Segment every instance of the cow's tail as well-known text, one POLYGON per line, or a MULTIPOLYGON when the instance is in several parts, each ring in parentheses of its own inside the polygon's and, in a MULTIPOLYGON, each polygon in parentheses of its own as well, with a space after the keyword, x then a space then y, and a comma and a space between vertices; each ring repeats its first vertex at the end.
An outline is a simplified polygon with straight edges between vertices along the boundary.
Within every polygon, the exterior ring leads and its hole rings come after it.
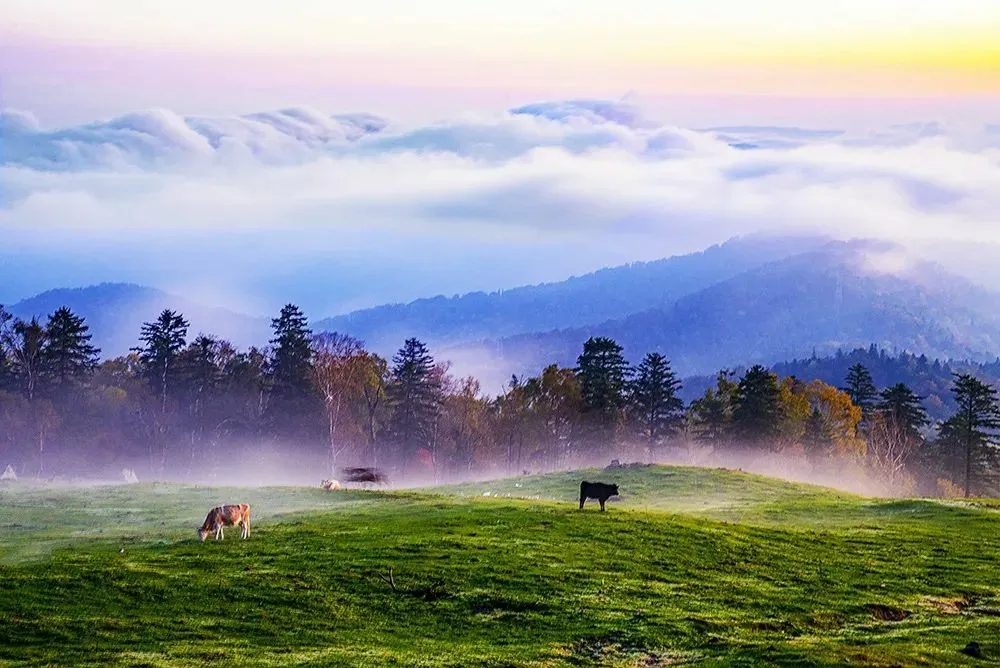
POLYGON ((586 481, 582 481, 580 487, 580 496, 579 509, 583 510, 586 498, 585 486, 587 485, 586 481))

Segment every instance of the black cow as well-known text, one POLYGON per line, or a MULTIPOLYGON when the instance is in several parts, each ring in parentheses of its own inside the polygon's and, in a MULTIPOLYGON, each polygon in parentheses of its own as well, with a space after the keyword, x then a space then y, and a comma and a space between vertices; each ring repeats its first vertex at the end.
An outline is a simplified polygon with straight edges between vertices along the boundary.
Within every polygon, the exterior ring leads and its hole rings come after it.
POLYGON ((579 508, 582 510, 587 499, 596 499, 600 502, 601 512, 605 511, 605 503, 610 497, 619 495, 618 484, 609 484, 598 482, 594 482, 582 481, 580 488, 580 504, 579 508))

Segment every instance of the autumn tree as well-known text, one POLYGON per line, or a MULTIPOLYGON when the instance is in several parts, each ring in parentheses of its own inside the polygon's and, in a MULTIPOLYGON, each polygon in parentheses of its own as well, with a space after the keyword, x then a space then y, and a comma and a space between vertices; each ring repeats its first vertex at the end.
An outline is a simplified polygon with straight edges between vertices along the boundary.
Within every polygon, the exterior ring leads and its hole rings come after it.
POLYGON ((811 437, 815 437, 816 433, 808 433, 814 409, 810 402, 807 385, 794 376, 789 376, 779 380, 778 387, 779 420, 777 440, 775 444, 783 448, 801 443, 808 450, 811 445, 805 442, 811 437))
POLYGON ((496 397, 493 407, 498 433, 505 446, 506 473, 510 474, 522 471, 522 463, 526 441, 530 438, 531 420, 531 397, 523 380, 515 375, 508 383, 503 393, 496 397))
POLYGON ((818 411, 823 421, 824 428, 829 437, 833 447, 833 455, 852 458, 864 455, 865 449, 865 441, 858 437, 857 429, 862 417, 861 408, 853 403, 848 393, 815 379, 806 385, 807 396, 814 411, 818 411))
POLYGON ((442 435, 448 442, 449 457, 453 470, 470 473, 479 458, 488 454, 486 450, 489 446, 492 429, 490 403, 482 396, 478 380, 470 376, 457 381, 444 398, 442 412, 442 435))
POLYGON ((684 406, 678 394, 681 384, 665 356, 654 352, 646 355, 636 370, 633 378, 629 385, 629 403, 634 422, 639 426, 640 432, 646 439, 650 448, 662 438, 676 433, 682 423, 684 406))
POLYGON ((573 370, 553 364, 546 367, 539 376, 528 379, 525 384, 525 391, 528 397, 530 418, 537 428, 538 448, 530 457, 535 465, 573 465, 573 455, 578 454, 577 448, 579 437, 579 419, 583 408, 582 389, 578 373, 573 370))

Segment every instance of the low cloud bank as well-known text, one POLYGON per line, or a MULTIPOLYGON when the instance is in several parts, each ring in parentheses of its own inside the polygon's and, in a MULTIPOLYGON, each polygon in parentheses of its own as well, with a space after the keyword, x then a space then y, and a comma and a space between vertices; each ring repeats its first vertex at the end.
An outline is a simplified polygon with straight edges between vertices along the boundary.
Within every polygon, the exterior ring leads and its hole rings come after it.
POLYGON ((1000 243, 1000 131, 996 127, 950 128, 931 122, 858 133, 794 128, 735 127, 694 130, 663 123, 628 103, 582 100, 539 103, 491 115, 466 115, 422 127, 399 127, 371 114, 328 115, 306 107, 228 118, 195 118, 160 109, 59 130, 42 129, 29 113, 0 111, 0 223, 9 253, 31 259, 39 277, 18 289, 45 290, 47 267, 82 265, 78 275, 58 272, 60 284, 125 279, 198 294, 228 294, 266 310, 293 299, 320 316, 381 302, 556 279, 608 264, 688 252, 745 232, 820 232, 837 238, 878 237, 906 242, 1000 243), (97 253, 107 260, 98 270, 79 261, 97 253))

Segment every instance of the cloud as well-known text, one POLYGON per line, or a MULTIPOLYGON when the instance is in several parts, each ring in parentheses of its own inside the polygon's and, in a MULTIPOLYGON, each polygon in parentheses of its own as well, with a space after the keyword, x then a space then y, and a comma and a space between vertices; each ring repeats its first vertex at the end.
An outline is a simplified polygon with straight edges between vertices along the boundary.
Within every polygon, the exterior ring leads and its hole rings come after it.
POLYGON ((742 232, 821 232, 832 236, 1000 243, 1000 156, 995 129, 956 133, 941 124, 923 124, 859 133, 791 128, 734 127, 692 130, 649 119, 628 102, 576 101, 535 104, 496 114, 468 114, 434 124, 405 128, 367 114, 330 116, 306 107, 224 118, 186 117, 164 110, 131 114, 108 121, 55 130, 42 129, 29 114, 7 111, 0 114, 0 223, 9 252, 36 259, 38 289, 49 288, 46 275, 68 278, 45 267, 81 266, 76 281, 125 280, 223 295, 264 311, 293 298, 320 315, 380 302, 557 279, 604 265, 692 251, 742 232))
POLYGON ((313 109, 303 107, 225 118, 183 117, 169 110, 157 109, 133 113, 108 120, 54 131, 43 131, 29 114, 6 110, 0 118, 5 146, 0 163, 44 170, 68 170, 111 169, 131 167, 153 168, 239 160, 252 160, 271 165, 304 161, 346 145, 368 134, 383 130, 387 123, 377 116, 366 114, 325 115, 313 109))

